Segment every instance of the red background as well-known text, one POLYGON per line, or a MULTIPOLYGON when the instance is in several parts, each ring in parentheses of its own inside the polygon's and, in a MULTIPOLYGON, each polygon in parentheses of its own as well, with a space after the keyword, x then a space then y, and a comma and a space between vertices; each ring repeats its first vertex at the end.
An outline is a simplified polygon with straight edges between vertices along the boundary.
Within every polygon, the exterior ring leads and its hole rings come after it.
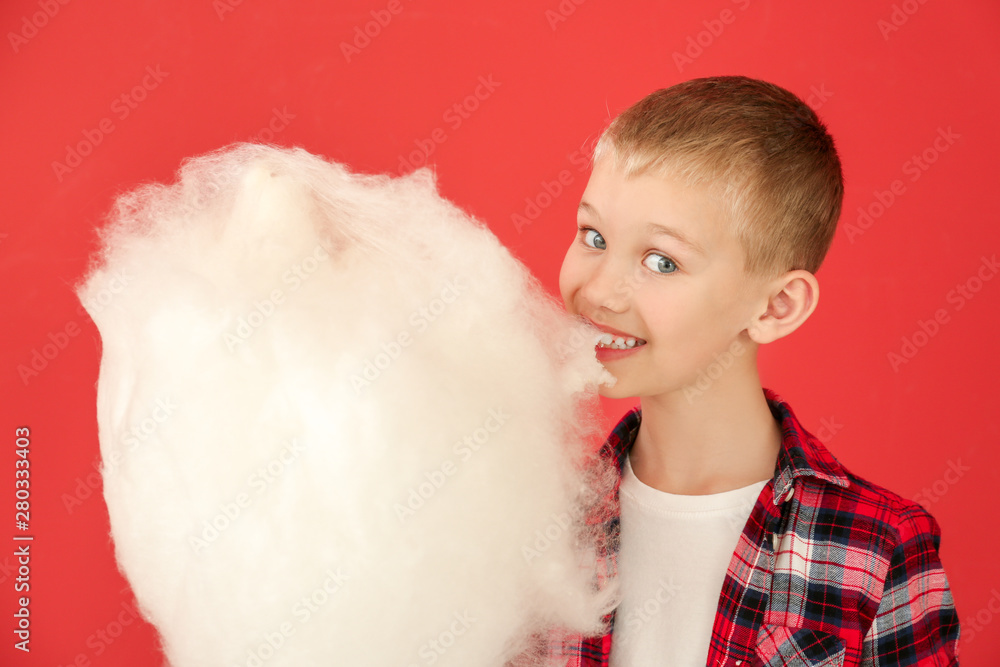
MULTIPOLYGON (((831 253, 820 273, 822 303, 810 323, 762 356, 764 377, 852 470, 927 505, 943 527, 942 553, 963 623, 963 665, 995 665, 1000 643, 1000 534, 994 503, 1000 487, 995 346, 1000 280, 976 281, 980 265, 998 251, 996 168, 1000 8, 994 0, 806 3, 789 0, 709 0, 685 3, 562 1, 483 3, 424 0, 349 2, 236 0, 168 2, 19 0, 2 4, 0 139, 0 269, 3 283, 2 418, 0 468, 0 567, 0 664, 159 665, 155 633, 124 610, 131 597, 115 567, 101 491, 88 484, 98 452, 94 407, 99 351, 97 332, 71 293, 94 246, 94 230, 115 194, 142 181, 171 179, 182 158, 255 137, 307 148, 365 172, 398 171, 401 159, 429 140, 442 194, 483 220, 553 290, 587 174, 578 168, 580 152, 612 116, 655 89, 692 77, 740 73, 772 80, 814 103, 838 142, 847 178, 845 212, 831 253), (13 651, 14 430, 18 425, 32 429, 31 655, 13 651), (496 83, 484 100, 469 99, 482 78, 496 83), (37 374, 26 374, 37 351, 53 356, 37 374), (918 345, 894 369, 888 354, 904 352, 904 338, 918 345), (526 199, 540 205, 540 215, 519 228, 513 215, 535 214, 526 199), (563 191, 546 200, 546 191, 565 169, 563 191), (867 229, 858 228, 859 206, 874 215, 867 229), (467 102, 466 118, 446 112, 467 102), (343 45, 355 41, 364 47, 345 55, 343 45), (958 299, 957 284, 977 291, 958 299), (942 308, 944 324, 927 325, 942 308), (911 160, 926 153, 926 171, 911 160)), ((607 403, 609 427, 626 406, 607 403)))

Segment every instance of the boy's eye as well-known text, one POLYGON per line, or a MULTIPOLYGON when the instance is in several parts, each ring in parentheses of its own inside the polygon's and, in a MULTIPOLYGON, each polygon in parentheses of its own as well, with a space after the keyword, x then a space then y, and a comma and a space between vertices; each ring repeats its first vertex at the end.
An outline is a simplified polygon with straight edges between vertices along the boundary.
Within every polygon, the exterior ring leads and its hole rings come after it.
POLYGON ((643 264, 648 268, 659 273, 666 274, 672 273, 678 270, 678 267, 674 261, 665 255, 651 253, 643 260, 643 264))
POLYGON ((606 249, 606 242, 600 234, 596 230, 583 228, 581 231, 583 231, 583 240, 585 244, 591 247, 602 250, 606 249))

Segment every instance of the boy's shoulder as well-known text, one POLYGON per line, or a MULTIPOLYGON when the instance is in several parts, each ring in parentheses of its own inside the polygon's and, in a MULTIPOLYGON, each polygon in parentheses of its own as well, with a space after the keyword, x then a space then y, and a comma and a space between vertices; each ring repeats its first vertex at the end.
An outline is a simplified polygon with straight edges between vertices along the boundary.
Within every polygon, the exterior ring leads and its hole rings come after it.
POLYGON ((847 484, 842 486, 815 478, 802 480, 797 491, 800 497, 797 507, 799 516, 814 524, 828 524, 828 533, 839 533, 846 543, 848 531, 871 542, 888 542, 891 548, 914 539, 931 539, 936 546, 940 539, 940 528, 934 517, 921 505, 844 468, 844 474, 847 484))
POLYGON ((823 625, 840 636, 853 636, 854 647, 873 652, 875 663, 954 664, 959 622, 939 554, 940 526, 921 505, 848 470, 831 454, 821 440, 803 428, 785 402, 773 394, 772 409, 783 414, 783 451, 796 460, 788 465, 796 469, 789 492, 767 511, 774 533, 775 569, 770 591, 778 587, 768 612, 772 618, 785 618, 789 627, 800 626, 803 619, 823 625), (796 600, 838 600, 837 605, 800 606, 796 600), (855 621, 859 616, 870 619, 870 625, 855 621), (823 610, 819 617, 814 616, 816 608, 823 610))
POLYGON ((931 514, 918 503, 849 470, 827 448, 823 441, 804 428, 784 400, 773 391, 765 390, 773 413, 782 425, 783 441, 776 473, 774 498, 776 503, 792 495, 800 496, 795 505, 799 519, 816 525, 815 530, 826 532, 833 541, 871 540, 875 542, 887 541, 891 548, 914 539, 931 539, 936 545, 940 538, 940 528, 931 514))

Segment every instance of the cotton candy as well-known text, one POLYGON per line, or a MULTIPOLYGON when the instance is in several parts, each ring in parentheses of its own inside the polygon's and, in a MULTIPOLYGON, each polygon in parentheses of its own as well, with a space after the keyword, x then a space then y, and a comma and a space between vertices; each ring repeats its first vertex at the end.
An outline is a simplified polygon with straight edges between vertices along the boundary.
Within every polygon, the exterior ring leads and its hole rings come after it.
POLYGON ((102 343, 97 409, 104 489, 116 557, 145 616, 159 631, 167 660, 176 667, 350 665, 473 666, 550 664, 546 638, 599 631, 617 596, 614 578, 605 577, 598 563, 614 475, 599 458, 596 386, 613 380, 594 358, 595 331, 568 317, 486 227, 441 197, 429 168, 399 178, 359 174, 301 150, 240 144, 185 162, 174 185, 148 184, 118 198, 78 296, 99 329, 102 343))

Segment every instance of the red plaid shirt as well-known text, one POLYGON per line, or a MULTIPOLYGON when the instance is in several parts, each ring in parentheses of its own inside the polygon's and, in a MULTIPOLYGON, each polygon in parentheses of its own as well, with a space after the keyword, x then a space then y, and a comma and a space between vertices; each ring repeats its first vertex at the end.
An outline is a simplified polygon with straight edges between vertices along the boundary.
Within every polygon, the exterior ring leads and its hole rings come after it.
MULTIPOLYGON (((782 427, 783 439, 774 478, 765 485, 746 523, 730 563, 721 592, 707 659, 709 667, 774 665, 819 666, 956 665, 959 625, 949 586, 938 555, 940 531, 935 519, 919 506, 848 472, 818 439, 803 429, 785 401, 765 388, 770 409, 782 427)), ((598 637, 581 638, 555 647, 570 667, 608 667, 612 633, 598 637)), ((637 407, 622 418, 607 440, 603 452, 617 462, 619 472, 638 432, 641 414, 637 407)), ((619 521, 617 515, 607 524, 612 544, 617 544, 619 521)), ((607 553, 607 572, 614 573, 616 553, 607 553)), ((614 613, 605 620, 613 627, 614 613)))

